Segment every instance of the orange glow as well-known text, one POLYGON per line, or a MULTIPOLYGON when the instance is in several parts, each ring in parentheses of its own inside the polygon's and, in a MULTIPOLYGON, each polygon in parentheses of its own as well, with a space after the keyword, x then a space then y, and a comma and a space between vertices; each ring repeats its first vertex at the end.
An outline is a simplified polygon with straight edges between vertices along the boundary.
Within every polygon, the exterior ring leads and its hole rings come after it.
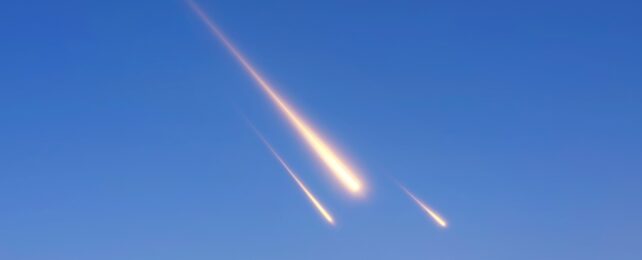
POLYGON ((257 130, 253 128, 257 135, 275 157, 297 184, 299 187, 305 194, 309 200, 315 207, 317 210, 324 218, 329 224, 334 225, 335 223, 334 219, 332 216, 306 186, 282 158, 274 149, 271 145, 257 130))
POLYGON ((358 174, 351 168, 325 140, 285 101, 263 77, 258 73, 254 67, 227 38, 218 27, 198 5, 193 0, 187 0, 189 5, 208 27, 211 31, 225 46, 267 95, 274 104, 280 110, 291 125, 306 142, 310 149, 312 150, 331 172, 337 181, 353 194, 363 194, 364 189, 364 185, 358 174))
POLYGON ((441 226, 441 227, 446 228, 448 224, 447 223, 444 219, 433 210, 425 203, 419 199, 401 184, 398 185, 403 189, 405 193, 413 199, 415 203, 417 203, 434 221, 441 226))

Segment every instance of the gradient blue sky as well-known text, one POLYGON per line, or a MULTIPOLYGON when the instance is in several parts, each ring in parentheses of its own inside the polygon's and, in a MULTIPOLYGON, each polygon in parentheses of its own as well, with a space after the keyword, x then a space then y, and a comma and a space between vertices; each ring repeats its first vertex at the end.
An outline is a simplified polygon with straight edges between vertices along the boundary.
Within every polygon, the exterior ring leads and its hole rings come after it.
POLYGON ((252 81, 182 1, 1 1, 0 6, 0 259, 22 260, 201 259, 597 259, 642 260, 642 4, 638 1, 278 1, 199 1, 238 46, 270 80, 367 174, 372 193, 363 203, 345 198, 252 81), (237 113, 237 108, 247 114, 335 215, 339 227, 327 226, 237 113), (445 215, 452 227, 439 230, 390 180, 395 177, 445 215))

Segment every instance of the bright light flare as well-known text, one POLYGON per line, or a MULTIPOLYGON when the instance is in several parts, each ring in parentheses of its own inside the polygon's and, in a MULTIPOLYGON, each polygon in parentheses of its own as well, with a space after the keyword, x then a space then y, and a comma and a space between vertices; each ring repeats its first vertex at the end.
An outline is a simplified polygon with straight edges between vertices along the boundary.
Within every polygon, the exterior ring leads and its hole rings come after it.
POLYGON ((261 134, 258 130, 254 129, 254 130, 257 135, 283 167, 292 178, 296 182, 299 187, 305 194, 309 200, 328 223, 335 226, 335 222, 332 216, 319 201, 314 195, 299 178, 289 166, 282 158, 274 149, 271 145, 261 134))
POLYGON ((403 185, 399 184, 401 188, 409 197, 413 199, 415 203, 423 209, 437 224, 444 228, 446 228, 448 224, 447 223, 443 218, 432 209, 424 202, 418 198, 406 188, 403 185))
POLYGON ((208 27, 211 31, 224 45, 232 54, 249 74, 269 97, 270 99, 279 109, 298 133, 306 142, 309 147, 325 165, 333 175, 347 190, 356 195, 362 194, 364 190, 364 185, 358 174, 347 164, 344 161, 332 147, 286 102, 262 76, 257 71, 254 67, 227 38, 218 27, 200 7, 193 0, 186 0, 187 2, 194 11, 208 27))

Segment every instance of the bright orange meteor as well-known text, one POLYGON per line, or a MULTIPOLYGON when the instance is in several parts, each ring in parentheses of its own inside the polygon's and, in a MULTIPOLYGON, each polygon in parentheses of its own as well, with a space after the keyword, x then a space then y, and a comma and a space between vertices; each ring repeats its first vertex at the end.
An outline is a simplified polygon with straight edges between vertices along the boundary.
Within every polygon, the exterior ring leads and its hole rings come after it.
POLYGON ((445 228, 447 227, 447 222, 433 210, 425 203, 419 199, 401 184, 398 185, 403 189, 405 193, 413 199, 415 203, 417 203, 434 221, 442 227, 445 228))
POLYGON ((252 126, 252 127, 257 135, 275 157, 297 184, 316 208, 320 214, 324 217, 326 221, 332 225, 336 224, 332 216, 318 200, 309 190, 305 185, 298 177, 294 172, 281 157, 274 149, 271 145, 261 134, 261 133, 252 126))
POLYGON ((349 191, 354 194, 362 194, 364 187, 363 181, 359 178, 358 174, 353 171, 326 141, 321 138, 321 137, 274 89, 257 71, 254 67, 227 38, 218 27, 198 5, 192 0, 186 0, 190 6, 208 27, 211 31, 224 45, 233 55, 247 72, 256 82, 269 97, 271 101, 275 104, 318 157, 326 166, 337 180, 349 191))

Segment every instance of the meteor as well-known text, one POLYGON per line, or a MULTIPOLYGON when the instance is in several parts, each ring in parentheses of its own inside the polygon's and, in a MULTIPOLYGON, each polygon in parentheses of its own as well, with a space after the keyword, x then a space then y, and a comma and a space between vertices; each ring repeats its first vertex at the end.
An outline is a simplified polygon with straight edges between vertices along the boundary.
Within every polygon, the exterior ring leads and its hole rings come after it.
POLYGON ((447 222, 433 210, 425 203, 419 199, 406 188, 403 185, 399 184, 399 185, 404 192, 416 203, 438 224, 443 228, 447 228, 447 222))
POLYGON ((189 5, 200 19, 205 23, 210 30, 223 44, 242 66, 244 69, 260 87, 274 104, 282 113, 291 125, 307 144, 308 146, 325 165, 339 183, 350 192, 355 195, 363 194, 364 185, 358 174, 340 157, 333 147, 332 147, 294 110, 292 106, 288 104, 266 80, 231 42, 203 10, 192 0, 186 0, 189 5))
POLYGON ((334 225, 335 223, 334 219, 332 216, 306 186, 299 178, 289 166, 275 150, 267 140, 263 137, 261 133, 250 124, 253 129, 259 138, 266 146, 277 160, 284 168, 287 172, 297 184, 317 210, 329 224, 334 225))

